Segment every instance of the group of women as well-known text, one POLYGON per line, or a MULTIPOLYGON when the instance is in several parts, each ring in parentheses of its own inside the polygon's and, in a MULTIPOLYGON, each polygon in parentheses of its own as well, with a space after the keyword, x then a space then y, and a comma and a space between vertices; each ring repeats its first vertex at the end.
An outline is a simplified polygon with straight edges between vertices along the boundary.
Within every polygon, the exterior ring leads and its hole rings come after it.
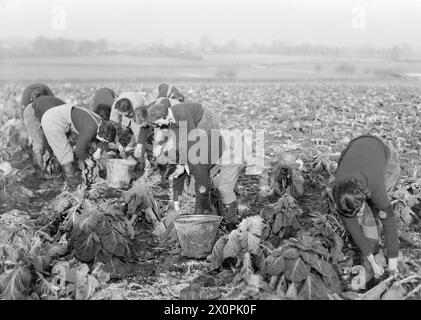
MULTIPOLYGON (((141 163, 150 147, 150 135, 157 137, 156 130, 172 130, 176 142, 172 142, 174 156, 166 158, 166 165, 175 165, 174 199, 176 208, 183 189, 186 176, 190 175, 194 178, 195 200, 195 214, 210 214, 212 189, 219 191, 220 211, 228 225, 234 228, 238 220, 237 202, 234 187, 244 164, 221 164, 219 160, 224 152, 225 143, 220 133, 217 139, 211 139, 212 133, 220 129, 220 123, 214 112, 200 103, 187 101, 181 92, 173 86, 163 83, 156 89, 153 99, 149 99, 141 92, 124 92, 117 96, 110 88, 102 88, 96 91, 91 108, 76 106, 56 98, 50 88, 43 84, 34 84, 24 90, 22 98, 24 120, 32 141, 34 163, 42 170, 44 166, 43 155, 48 149, 61 165, 64 177, 69 185, 76 185, 74 166, 75 159, 79 162, 79 167, 93 167, 93 160, 99 159, 101 152, 108 150, 112 145, 121 155, 133 150, 133 156, 141 163), (196 148, 205 154, 206 161, 193 161, 190 153, 195 143, 203 144, 196 148), (201 130, 209 135, 204 139, 188 139, 188 135, 195 130, 201 130), (77 134, 75 146, 70 145, 68 136, 71 131, 77 134), (92 143, 96 144, 96 150, 93 154, 89 150, 92 143), (186 134, 182 134, 181 127, 186 128, 186 134)), ((398 154, 392 147, 378 137, 370 136, 361 136, 351 141, 341 154, 333 187, 333 194, 337 210, 344 224, 368 265, 376 276, 383 275, 384 269, 375 261, 374 256, 379 250, 380 231, 384 229, 389 272, 398 272, 398 263, 399 245, 396 218, 388 196, 400 173, 398 154)), ((158 142, 154 151, 154 156, 160 158, 164 149, 158 142)))

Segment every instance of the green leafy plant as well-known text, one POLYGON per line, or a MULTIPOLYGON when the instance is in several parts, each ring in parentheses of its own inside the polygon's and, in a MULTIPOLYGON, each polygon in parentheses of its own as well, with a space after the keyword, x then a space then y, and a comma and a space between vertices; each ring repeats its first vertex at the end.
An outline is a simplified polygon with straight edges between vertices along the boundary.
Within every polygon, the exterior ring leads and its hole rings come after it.
POLYGON ((295 234, 299 230, 301 226, 299 221, 302 211, 299 207, 295 199, 290 194, 285 194, 274 204, 265 205, 260 214, 264 221, 265 225, 262 234, 262 239, 270 242, 275 246, 279 245, 280 240, 284 238, 295 234))

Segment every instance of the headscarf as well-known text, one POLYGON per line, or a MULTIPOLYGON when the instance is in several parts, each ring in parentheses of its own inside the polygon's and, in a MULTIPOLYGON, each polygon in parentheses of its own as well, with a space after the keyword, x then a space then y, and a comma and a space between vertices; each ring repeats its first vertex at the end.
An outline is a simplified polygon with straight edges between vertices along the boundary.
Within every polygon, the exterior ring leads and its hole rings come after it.
POLYGON ((165 98, 172 99, 176 100, 180 102, 184 102, 185 98, 177 88, 171 85, 166 83, 161 83, 154 91, 154 96, 157 98, 165 98))
POLYGON ((114 102, 115 96, 116 96, 113 90, 108 88, 101 88, 97 90, 96 89, 94 96, 92 106, 92 112, 93 110, 96 114, 97 113, 97 109, 99 105, 105 105, 110 107, 110 111, 114 102))
POLYGON ((121 99, 125 99, 129 100, 133 107, 133 111, 139 107, 147 105, 147 101, 146 97, 142 93, 136 92, 123 92, 114 102, 111 111, 110 117, 110 121, 117 122, 115 123, 120 123, 120 115, 121 117, 121 125, 123 129, 131 128, 135 137, 138 137, 139 133, 140 127, 134 120, 133 117, 128 117, 124 115, 118 110, 116 109, 116 105, 121 99))
POLYGON ((53 92, 51 90, 47 85, 39 83, 35 83, 25 88, 22 94, 21 101, 22 105, 25 107, 29 104, 33 102, 34 100, 40 96, 54 96, 53 92))

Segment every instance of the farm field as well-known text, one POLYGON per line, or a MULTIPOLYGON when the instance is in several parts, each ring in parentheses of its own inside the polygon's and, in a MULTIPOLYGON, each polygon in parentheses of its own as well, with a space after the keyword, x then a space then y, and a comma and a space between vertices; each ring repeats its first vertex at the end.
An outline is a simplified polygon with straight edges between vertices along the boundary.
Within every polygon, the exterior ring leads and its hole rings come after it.
POLYGON ((403 77, 407 74, 415 75, 421 73, 421 63, 419 59, 408 61, 395 62, 379 59, 350 57, 346 58, 339 58, 315 56, 245 55, 210 55, 198 60, 192 60, 161 58, 152 58, 123 55, 40 57, 18 58, 0 58, 0 81, 14 80, 19 81, 52 80, 61 80, 72 79, 76 81, 85 80, 120 80, 157 81, 161 79, 166 79, 176 81, 216 81, 220 80, 243 81, 305 80, 330 79, 382 79, 394 77, 403 77))
MULTIPOLYGON (((0 84, 0 161, 7 161, 13 165, 12 175, 0 170, 0 298, 13 299, 328 299, 342 300, 420 299, 421 267, 421 122, 421 82, 402 80, 372 80, 372 76, 357 73, 346 78, 356 81, 312 81, 315 61, 302 61, 288 73, 285 61, 274 58, 270 70, 254 68, 251 73, 250 61, 238 61, 236 77, 254 82, 205 83, 191 80, 175 83, 187 100, 198 101, 219 113, 223 129, 265 129, 265 171, 261 176, 249 176, 242 173, 236 188, 242 222, 238 229, 230 233, 220 228, 212 254, 207 259, 197 260, 183 257, 173 229, 169 228, 165 238, 152 237, 153 226, 142 215, 132 229, 128 221, 127 199, 121 191, 108 188, 105 183, 98 183, 90 191, 82 189, 72 194, 63 188, 63 179, 39 180, 31 163, 27 135, 21 120, 22 110, 18 103, 26 82, 33 80, 54 79, 47 83, 56 95, 65 101, 90 105, 95 89, 106 86, 120 93, 124 91, 139 90, 150 93, 160 79, 183 79, 181 72, 196 74, 200 78, 214 77, 218 68, 225 67, 226 63, 215 58, 209 67, 203 67, 203 62, 184 62, 178 66, 172 66, 173 61, 158 61, 150 68, 146 62, 130 60, 125 67, 118 68, 104 57, 84 65, 83 60, 73 59, 68 69, 62 60, 47 59, 37 61, 0 61, 0 80, 7 80, 0 84), (351 139, 362 134, 373 134, 385 139, 399 150, 402 172, 391 198, 398 219, 400 239, 400 275, 369 281, 365 289, 355 287, 355 276, 350 269, 361 264, 356 248, 351 245, 330 200, 330 186, 339 154, 351 139), (303 195, 294 196, 295 178, 279 181, 275 164, 288 161, 288 168, 302 179, 303 195), (98 226, 105 216, 110 222, 106 231, 98 226), (151 78, 150 82, 129 80, 138 77, 151 78), (258 82, 263 80, 284 78, 282 82, 258 82), (278 191, 275 195, 267 192, 274 185, 278 191), (309 75, 300 81, 300 70, 309 75), (71 276, 82 280, 72 283, 71 276)), ((167 186, 151 180, 140 190, 156 198, 163 216, 170 215, 167 186)), ((342 77, 324 68, 314 79, 342 77)), ((192 200, 187 194, 182 203, 183 212, 190 213, 192 200)), ((420 72, 420 66, 412 65, 414 73, 420 72)), ((369 62, 359 62, 362 71, 369 62)))

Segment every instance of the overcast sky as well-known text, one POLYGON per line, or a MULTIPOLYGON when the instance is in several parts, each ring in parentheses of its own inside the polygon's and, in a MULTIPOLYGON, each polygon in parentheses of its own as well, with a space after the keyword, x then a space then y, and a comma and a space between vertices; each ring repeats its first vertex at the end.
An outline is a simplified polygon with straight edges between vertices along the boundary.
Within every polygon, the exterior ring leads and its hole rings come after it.
POLYGON ((253 42, 267 43, 277 39, 294 44, 306 42, 314 44, 387 46, 395 44, 407 43, 413 47, 419 47, 421 43, 421 0, 228 0, 35 0, 0 0, 0 38, 33 38, 37 36, 60 37, 92 40, 100 38, 136 43, 156 41, 171 44, 178 42, 196 41, 203 35, 207 35, 213 42, 222 43, 234 38, 240 43, 247 44, 253 42))

